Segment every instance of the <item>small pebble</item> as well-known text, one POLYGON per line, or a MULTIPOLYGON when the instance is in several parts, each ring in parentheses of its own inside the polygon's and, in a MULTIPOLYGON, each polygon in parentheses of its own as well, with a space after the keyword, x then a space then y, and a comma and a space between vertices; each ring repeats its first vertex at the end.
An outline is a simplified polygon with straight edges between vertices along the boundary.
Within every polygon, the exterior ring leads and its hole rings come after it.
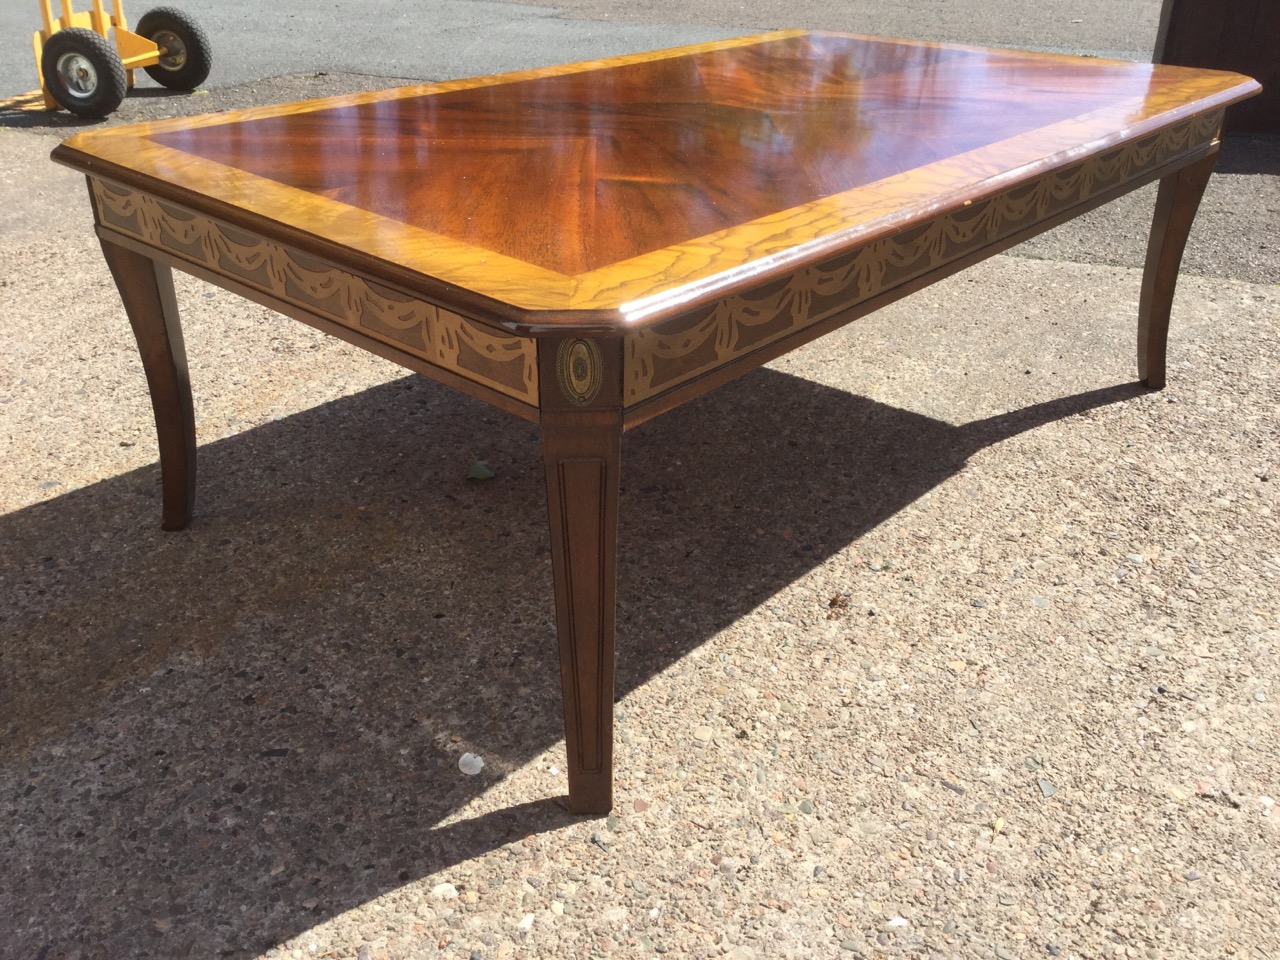
POLYGON ((805 799, 800 802, 799 807, 800 812, 807 814, 813 813, 814 809, 814 805, 812 801, 808 799, 805 799))
POLYGON ((1197 881, 1202 878, 1198 871, 1193 869, 1186 872, 1183 875, 1186 880, 1192 882, 1197 881))
POLYGON ((458 762, 458 767, 461 772, 467 775, 472 776, 479 774, 483 770, 484 762, 482 758, 470 752, 466 752, 461 755, 458 762))

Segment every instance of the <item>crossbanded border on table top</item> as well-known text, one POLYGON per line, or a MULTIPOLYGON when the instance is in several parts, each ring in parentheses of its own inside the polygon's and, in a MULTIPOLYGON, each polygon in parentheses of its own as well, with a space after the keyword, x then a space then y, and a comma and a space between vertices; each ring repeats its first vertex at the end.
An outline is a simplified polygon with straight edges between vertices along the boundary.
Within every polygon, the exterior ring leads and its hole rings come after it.
POLYGON ((751 292, 725 298, 707 308, 627 335, 624 359, 624 406, 632 407, 732 361, 984 247, 1013 235, 1152 171, 1219 136, 1224 112, 1220 109, 1187 120, 1135 142, 1049 174, 1033 182, 968 205, 930 223, 869 244, 751 292))
POLYGON ((388 343, 435 366, 534 407, 538 406, 537 345, 533 338, 500 333, 457 314, 295 250, 140 193, 91 178, 91 189, 100 219, 108 227, 283 301, 388 343))

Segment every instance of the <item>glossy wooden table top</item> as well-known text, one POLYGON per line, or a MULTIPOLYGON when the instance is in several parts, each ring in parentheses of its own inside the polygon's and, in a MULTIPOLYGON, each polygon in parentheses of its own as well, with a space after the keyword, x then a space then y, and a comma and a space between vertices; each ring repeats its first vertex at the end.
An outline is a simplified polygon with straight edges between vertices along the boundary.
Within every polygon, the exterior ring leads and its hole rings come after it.
POLYGON ((984 195, 1252 94, 1255 82, 1230 73, 841 35, 786 32, 590 63, 79 134, 54 152, 60 161, 270 236, 274 226, 402 268, 496 304, 499 317, 526 314, 525 328, 644 324, 958 207, 984 195))

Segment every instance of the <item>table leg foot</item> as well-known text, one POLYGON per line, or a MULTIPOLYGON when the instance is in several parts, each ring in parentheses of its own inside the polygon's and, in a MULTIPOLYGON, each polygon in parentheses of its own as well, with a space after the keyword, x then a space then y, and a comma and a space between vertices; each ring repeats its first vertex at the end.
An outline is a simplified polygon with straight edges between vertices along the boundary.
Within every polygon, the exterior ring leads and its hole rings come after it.
POLYGON ((192 398, 185 352, 171 270, 168 265, 103 238, 101 246, 135 335, 148 383, 158 435, 163 494, 162 529, 179 530, 189 525, 194 505, 196 465, 196 441, 192 398))
MULTIPOLYGON (((612 808, 612 780, 617 528, 622 419, 617 403, 576 408, 552 398, 544 401, 541 426, 551 537, 566 738, 570 813, 605 814, 612 808)), ((601 392, 606 397, 620 397, 620 380, 601 392)), ((603 363, 608 383, 619 364, 603 363)), ((544 392, 556 390, 553 380, 543 377, 544 392)), ((557 344, 544 341, 540 348, 554 349, 557 344)), ((550 363, 542 363, 542 370, 552 372, 550 363)))
POLYGON ((1137 352, 1139 379, 1150 389, 1162 389, 1165 384, 1166 348, 1171 309, 1180 265, 1190 229, 1218 155, 1216 148, 1210 155, 1161 179, 1149 242, 1140 298, 1137 352))

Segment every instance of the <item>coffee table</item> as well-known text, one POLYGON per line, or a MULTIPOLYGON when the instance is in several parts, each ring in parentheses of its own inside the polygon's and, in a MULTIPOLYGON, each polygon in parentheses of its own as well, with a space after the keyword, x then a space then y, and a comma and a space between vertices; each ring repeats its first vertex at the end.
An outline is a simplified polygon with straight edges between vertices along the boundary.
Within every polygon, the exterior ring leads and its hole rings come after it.
POLYGON ((611 808, 617 519, 622 432, 892 301, 1157 178, 1160 184, 1136 324, 1138 375, 1151 389, 1164 386, 1167 327, 1183 246, 1217 154, 1224 107, 1259 91, 1252 79, 1229 73, 836 34, 787 31, 601 61, 81 133, 53 150, 54 159, 86 172, 99 238, 142 353, 159 436, 165 530, 187 526, 194 504, 196 448, 191 394, 171 268, 184 270, 541 425, 551 535, 571 811, 602 814, 611 808))

